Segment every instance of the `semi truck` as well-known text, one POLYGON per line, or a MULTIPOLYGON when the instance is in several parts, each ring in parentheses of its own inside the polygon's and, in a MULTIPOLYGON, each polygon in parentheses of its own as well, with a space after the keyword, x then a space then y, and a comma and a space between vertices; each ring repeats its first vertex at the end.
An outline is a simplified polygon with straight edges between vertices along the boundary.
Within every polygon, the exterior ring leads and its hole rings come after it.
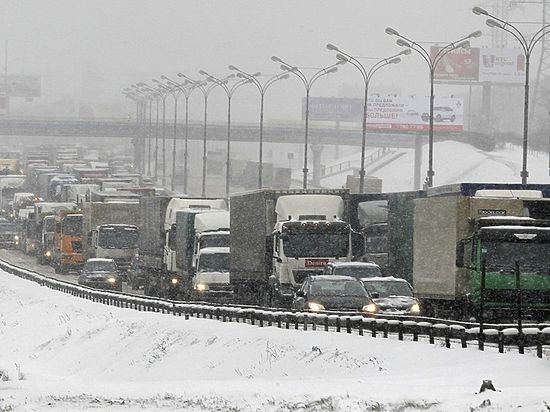
POLYGON ((56 273, 60 273, 65 274, 71 271, 79 271, 82 267, 83 263, 82 242, 82 230, 83 216, 80 211, 66 210, 61 210, 56 213, 55 218, 54 249, 52 261, 56 273))
POLYGON ((119 271, 123 276, 129 270, 133 258, 138 253, 139 233, 137 224, 139 219, 139 203, 131 202, 84 202, 83 207, 83 229, 85 258, 110 258, 115 260, 119 271))
POLYGON ((144 286, 144 294, 152 296, 171 297, 171 298, 183 296, 183 277, 177 272, 176 261, 176 248, 175 235, 177 226, 176 215, 179 210, 189 209, 208 210, 212 208, 228 208, 224 199, 202 198, 174 198, 166 196, 152 196, 150 197, 141 197, 139 205, 140 222, 139 226, 141 231, 139 252, 138 269, 141 275, 140 281, 144 286))
POLYGON ((428 189, 427 198, 415 199, 413 249, 414 253, 412 279, 416 295, 422 300, 427 315, 468 319, 481 316, 480 307, 483 300, 484 317, 498 320, 515 319, 518 293, 522 295, 524 313, 539 319, 549 319, 550 311, 550 194, 547 185, 478 184, 465 183, 428 189))
POLYGON ((55 219, 54 215, 61 210, 77 210, 77 206, 75 203, 67 202, 62 203, 48 202, 36 202, 34 205, 34 233, 32 237, 35 245, 33 248, 37 257, 38 263, 43 264, 50 263, 53 255, 53 241, 55 230, 55 219))
POLYGON ((230 232, 230 282, 233 287, 237 299, 246 302, 260 303, 271 306, 275 304, 290 305, 294 293, 308 275, 320 274, 328 261, 352 261, 352 231, 347 219, 349 191, 345 189, 280 190, 262 189, 232 196, 231 201, 230 232))
POLYGON ((184 293, 188 297, 222 296, 230 294, 232 289, 229 283, 229 211, 213 209, 206 211, 202 209, 187 209, 176 212, 176 232, 175 236, 176 248, 176 271, 182 276, 184 293))

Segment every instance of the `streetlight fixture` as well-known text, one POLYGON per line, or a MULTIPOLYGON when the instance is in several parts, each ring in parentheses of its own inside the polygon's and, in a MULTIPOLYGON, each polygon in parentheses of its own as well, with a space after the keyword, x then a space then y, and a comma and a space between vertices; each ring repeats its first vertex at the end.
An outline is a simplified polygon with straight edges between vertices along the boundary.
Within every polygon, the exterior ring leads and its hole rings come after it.
POLYGON ((204 101, 204 115, 203 138, 203 147, 202 170, 202 175, 201 196, 206 197, 206 166, 207 158, 207 117, 208 97, 210 93, 218 84, 216 83, 211 83, 209 86, 206 82, 194 80, 187 76, 182 73, 178 73, 178 77, 182 77, 183 78, 194 87, 198 89, 203 93, 204 101))
POLYGON ((283 73, 272 76, 263 84, 256 78, 262 74, 259 72, 253 74, 243 71, 230 64, 229 69, 237 72, 237 77, 244 79, 256 86, 260 94, 260 108, 259 153, 258 178, 258 188, 261 189, 263 184, 262 182, 263 176, 263 129, 264 107, 264 98, 267 90, 275 81, 286 79, 290 77, 288 73, 283 73))
POLYGON ((312 86, 316 80, 325 75, 337 72, 338 66, 347 63, 343 60, 338 60, 335 64, 322 68, 316 72, 308 79, 303 72, 296 66, 290 65, 277 56, 272 56, 271 60, 282 65, 279 67, 286 72, 294 74, 304 85, 306 92, 305 124, 304 154, 303 177, 303 188, 307 190, 308 158, 308 139, 309 117, 309 105, 310 91, 312 86))
MULTIPOLYGON (((135 90, 128 88, 124 88, 122 93, 125 97, 133 101, 136 105, 136 123, 138 130, 141 130, 141 108, 144 97, 139 93, 135 90)), ((140 168, 142 162, 140 158, 141 156, 141 151, 139 148, 139 144, 136 136, 133 140, 134 146, 134 161, 140 168)))
MULTIPOLYGON (((145 83, 141 82, 136 85, 143 90, 148 91, 156 103, 156 110, 155 133, 155 138, 154 161, 154 177, 156 182, 158 176, 158 151, 159 125, 159 112, 161 96, 160 92, 156 89, 151 88, 150 86, 145 83)), ((152 118, 150 121, 151 137, 152 139, 152 118)), ((152 116, 152 112, 150 112, 150 119, 152 116)))
POLYGON ((408 55, 411 53, 411 49, 406 49, 390 57, 379 60, 367 70, 361 62, 355 57, 343 51, 333 44, 327 44, 326 47, 328 50, 337 52, 336 57, 339 60, 348 62, 359 70, 364 80, 364 101, 362 125, 361 165, 360 174, 359 193, 364 193, 365 171, 365 156, 366 144, 367 122, 367 110, 368 90, 370 81, 375 72, 387 65, 399 63, 401 60, 399 56, 404 55, 408 55))
MULTIPOLYGON (((180 90, 183 94, 185 98, 185 125, 184 148, 184 174, 183 189, 183 193, 187 193, 188 181, 188 153, 189 117, 188 104, 191 94, 196 87, 186 80, 182 84, 172 80, 166 76, 161 76, 162 79, 172 86, 180 90)), ((175 145, 174 147, 174 153, 175 151, 175 145)))
POLYGON ((228 100, 227 123, 227 137, 226 160, 226 168, 225 191, 226 199, 229 199, 231 162, 230 152, 231 144, 231 103, 234 92, 240 87, 251 82, 247 79, 242 79, 230 86, 228 86, 227 81, 216 77, 201 69, 200 74, 207 76, 207 81, 209 81, 218 84, 226 93, 228 100))
POLYGON ((152 79, 153 82, 157 84, 157 90, 158 90, 162 100, 162 183, 163 189, 166 185, 166 109, 166 99, 171 92, 171 89, 163 84, 157 79, 152 79))
POLYGON ((523 130, 522 169, 520 173, 521 181, 524 187, 527 183, 528 174, 527 167, 528 135, 529 99, 529 82, 530 60, 535 45, 545 37, 550 31, 550 24, 546 24, 533 34, 530 41, 523 35, 516 26, 495 16, 490 14, 485 10, 477 6, 472 9, 473 14, 487 16, 486 24, 490 27, 503 30, 509 33, 519 42, 525 56, 525 74, 524 97, 523 130))
POLYGON ((419 54, 428 65, 430 73, 430 97, 429 120, 429 155, 428 168, 426 182, 427 187, 433 187, 433 177, 435 173, 433 170, 433 121, 434 99, 434 77, 437 66, 446 54, 456 49, 463 48, 469 48, 470 44, 468 39, 482 36, 480 31, 476 31, 454 42, 450 43, 439 49, 435 55, 431 56, 429 52, 421 45, 402 35, 398 31, 388 26, 385 30, 386 34, 398 37, 396 44, 402 47, 406 47, 413 50, 419 54))

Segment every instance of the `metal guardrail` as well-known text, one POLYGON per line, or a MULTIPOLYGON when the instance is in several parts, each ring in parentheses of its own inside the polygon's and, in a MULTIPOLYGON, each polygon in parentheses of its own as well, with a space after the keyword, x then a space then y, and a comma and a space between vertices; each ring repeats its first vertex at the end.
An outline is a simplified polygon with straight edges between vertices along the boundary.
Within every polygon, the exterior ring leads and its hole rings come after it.
MULTIPOLYGON (((350 170, 360 168, 357 164, 357 160, 348 160, 342 162, 335 165, 321 167, 321 178, 329 177, 350 170)), ((367 167, 381 158, 392 152, 385 147, 379 149, 375 152, 365 157, 366 161, 365 167, 367 167)))
POLYGON ((498 353, 503 353, 506 347, 516 347, 519 353, 523 353, 526 348, 535 349, 538 358, 543 358, 545 350, 550 350, 550 325, 542 324, 530 327, 524 327, 521 331, 509 325, 493 325, 481 331, 479 326, 467 327, 472 324, 460 324, 432 322, 405 316, 367 316, 359 314, 289 312, 283 309, 232 305, 218 306, 201 302, 185 302, 146 297, 124 293, 98 290, 50 278, 0 260, 0 269, 26 280, 32 281, 49 288, 98 303, 141 311, 149 311, 182 316, 186 319, 192 317, 214 319, 225 322, 245 323, 261 327, 270 326, 287 329, 304 330, 321 330, 340 333, 344 331, 348 334, 356 333, 361 336, 366 334, 375 337, 383 337, 396 336, 398 340, 403 340, 407 337, 418 342, 420 337, 426 338, 431 345, 441 341, 446 348, 451 348, 453 342, 463 348, 467 348, 469 342, 477 342, 478 350, 484 350, 487 343, 498 347, 498 353))

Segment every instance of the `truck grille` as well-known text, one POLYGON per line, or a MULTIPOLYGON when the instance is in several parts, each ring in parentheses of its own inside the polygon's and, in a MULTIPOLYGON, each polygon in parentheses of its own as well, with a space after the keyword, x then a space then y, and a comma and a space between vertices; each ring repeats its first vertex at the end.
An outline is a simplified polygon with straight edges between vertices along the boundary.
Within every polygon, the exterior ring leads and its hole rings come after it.
POLYGON ((82 250, 82 242, 80 241, 72 241, 71 244, 72 248, 74 252, 81 252, 82 250))

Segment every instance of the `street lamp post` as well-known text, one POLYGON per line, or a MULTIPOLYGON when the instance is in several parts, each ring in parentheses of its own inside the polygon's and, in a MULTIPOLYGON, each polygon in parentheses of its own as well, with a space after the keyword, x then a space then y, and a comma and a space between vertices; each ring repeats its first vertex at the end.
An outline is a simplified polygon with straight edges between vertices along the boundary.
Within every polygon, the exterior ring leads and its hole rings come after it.
POLYGON ((202 173, 201 196, 206 198, 206 188, 207 146, 207 119, 208 97, 210 93, 218 84, 214 83, 208 85, 204 82, 200 81, 196 81, 181 73, 178 73, 178 76, 183 78, 187 80, 190 84, 197 88, 203 93, 204 101, 204 115, 203 138, 203 146, 202 169, 202 173))
MULTIPOLYGON (((189 127, 188 116, 189 118, 188 104, 191 93, 195 90, 196 86, 187 81, 186 79, 184 83, 179 83, 170 79, 166 76, 162 76, 160 77, 173 87, 181 91, 185 98, 185 125, 184 148, 184 174, 183 189, 183 193, 187 193, 188 179, 188 135, 189 127)), ((174 146, 174 154, 175 152, 175 144, 174 146)))
POLYGON ((155 132, 155 138, 154 161, 154 178, 156 183, 158 177, 158 151, 159 147, 158 146, 160 122, 159 120, 160 102, 162 99, 162 93, 158 89, 154 89, 149 86, 145 83, 142 82, 137 84, 144 90, 148 91, 155 100, 156 104, 156 109, 155 132))
POLYGON ((309 109, 310 91, 312 86, 316 80, 325 75, 336 72, 338 70, 337 66, 347 62, 343 60, 340 60, 336 63, 319 70, 308 79, 302 71, 300 71, 298 67, 291 65, 276 56, 272 56, 271 60, 281 64, 280 68, 286 72, 292 73, 299 78, 299 79, 304 85, 306 92, 305 123, 304 154, 303 177, 303 188, 307 190, 308 158, 308 139, 309 117, 309 109))
MULTIPOLYGON (((123 95, 133 101, 136 105, 136 124, 139 131, 140 128, 140 105, 143 98, 137 91, 127 88, 122 91, 123 95)), ((134 163, 139 163, 138 148, 139 145, 136 140, 135 136, 133 140, 134 146, 134 163)))
POLYGON ((370 67, 368 71, 360 61, 355 57, 343 51, 339 48, 332 44, 327 44, 326 46, 328 50, 337 52, 336 59, 348 62, 359 70, 364 80, 364 102, 362 124, 361 166, 360 173, 359 193, 364 193, 365 171, 365 158, 366 144, 367 122, 367 114, 368 90, 370 81, 375 72, 387 65, 399 63, 401 60, 399 56, 410 54, 411 50, 410 49, 406 49, 399 53, 389 57, 380 60, 370 67))
POLYGON ((166 185, 166 100, 168 96, 171 92, 171 89, 166 86, 156 79, 152 79, 153 82, 156 83, 162 100, 162 187, 164 188, 166 185))
POLYGON ((487 11, 479 7, 473 7, 472 12, 477 15, 482 15, 488 17, 486 21, 487 26, 504 30, 510 34, 519 42, 525 56, 525 74, 524 97, 523 130, 522 169, 520 173, 521 181, 523 186, 527 185, 528 173, 527 167, 528 135, 529 98, 529 82, 530 60, 535 45, 545 37, 550 31, 550 24, 546 24, 533 34, 530 41, 523 35, 516 26, 497 17, 488 13, 487 11))
POLYGON ((276 81, 289 78, 289 73, 284 73, 278 74, 271 77, 262 85, 257 78, 261 73, 257 73, 251 74, 243 71, 232 65, 228 68, 237 72, 237 76, 255 85, 260 93, 260 113, 259 136, 259 149, 258 180, 258 188, 261 189, 263 185, 263 130, 264 108, 264 100, 267 89, 276 81))
POLYGON ((426 182, 427 187, 433 187, 433 177, 435 173, 433 169, 433 121, 434 99, 434 78, 437 65, 440 63, 444 56, 453 50, 461 48, 468 48, 470 45, 468 39, 481 36, 481 31, 476 31, 454 42, 448 44, 438 50, 436 54, 432 57, 430 53, 421 45, 402 35, 391 27, 386 27, 385 32, 389 35, 394 35, 398 38, 397 45, 409 48, 418 53, 425 61, 429 67, 430 77, 430 95, 429 118, 429 153, 428 168, 426 182))
POLYGON ((227 136, 226 159, 226 168, 225 191, 226 199, 229 199, 231 162, 230 150, 231 146, 231 104, 233 95, 238 88, 246 84, 250 83, 250 79, 242 79, 230 86, 227 85, 227 80, 224 80, 211 75, 205 71, 201 69, 200 74, 207 76, 207 80, 217 84, 225 91, 228 99, 227 124, 227 136))

